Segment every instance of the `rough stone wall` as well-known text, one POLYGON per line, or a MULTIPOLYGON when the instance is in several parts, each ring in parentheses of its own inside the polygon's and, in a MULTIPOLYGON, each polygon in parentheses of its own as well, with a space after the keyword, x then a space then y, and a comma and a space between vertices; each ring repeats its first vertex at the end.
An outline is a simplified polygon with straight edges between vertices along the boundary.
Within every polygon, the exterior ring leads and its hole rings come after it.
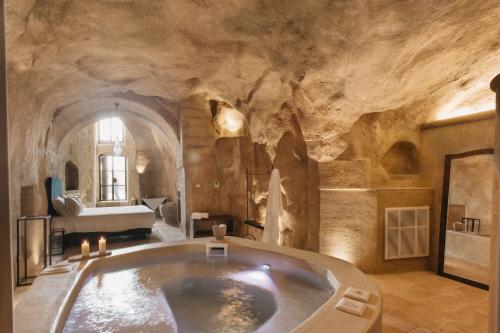
MULTIPOLYGON (((62 130, 52 123, 58 109, 78 102, 117 96, 142 100, 155 96, 163 100, 181 101, 198 92, 227 101, 244 113, 248 121, 250 142, 261 144, 269 161, 292 162, 298 168, 297 175, 304 175, 324 186, 316 170, 324 175, 329 173, 329 166, 341 171, 349 186, 358 186, 360 178, 367 187, 413 187, 425 184, 440 186, 433 177, 388 174, 379 162, 389 148, 399 140, 410 142, 422 150, 418 141, 418 124, 438 116, 458 114, 468 110, 492 107, 493 96, 488 89, 489 79, 500 71, 497 17, 500 12, 500 4, 494 0, 386 2, 380 1, 272 1, 254 2, 232 1, 117 1, 7 0, 6 4, 10 125, 11 197, 13 218, 19 214, 19 194, 21 185, 41 184, 48 173, 47 143, 51 133, 62 130), (292 158, 282 142, 290 142, 290 134, 298 156, 292 158), (303 156, 303 144, 309 159, 307 173, 303 156), (352 163, 335 163, 338 159, 352 163)), ((221 179, 213 150, 215 138, 195 128, 210 125, 188 113, 185 119, 193 119, 181 130, 187 134, 184 166, 177 165, 187 189, 183 202, 206 197, 213 198, 214 207, 201 202, 200 209, 227 210, 228 198, 213 187, 215 181, 221 179), (201 167, 204 162, 207 170, 199 175, 187 169, 201 167)), ((301 185, 287 179, 291 210, 300 215, 304 199, 296 197, 301 185)), ((318 205, 319 195, 312 185, 309 189, 309 205, 318 205)), ((162 117, 175 128, 176 114, 166 112, 162 117)), ((38 187, 40 207, 44 207, 44 189, 38 187)), ((304 231, 294 230, 301 244, 304 240, 304 231)), ((258 202, 265 202, 261 191, 257 191, 258 202)), ((313 239, 311 226, 307 242, 313 239)), ((290 227, 301 222, 290 220, 290 227)), ((76 118, 78 110, 69 117, 76 118)))
POLYGON ((138 184, 140 192, 140 197, 168 197, 169 200, 176 202, 177 198, 177 181, 176 158, 171 149, 159 136, 157 131, 143 123, 131 120, 124 121, 134 137, 136 145, 136 165, 135 169, 138 174, 138 184))
MULTIPOLYGON (((186 215, 185 219, 189 219, 192 212, 206 212, 214 214, 228 213, 230 206, 226 196, 222 194, 222 187, 216 187, 214 183, 221 182, 221 176, 217 169, 214 151, 216 138, 215 130, 210 123, 208 104, 208 100, 205 95, 194 95, 182 103, 181 134, 182 156, 185 188, 184 204, 186 208, 186 215)), ((187 221, 183 219, 182 227, 186 232, 187 221)))
POLYGON ((91 125, 69 137, 62 143, 60 149, 54 157, 49 160, 50 166, 49 174, 59 176, 65 184, 65 165, 67 161, 72 161, 78 167, 79 173, 79 190, 81 198, 86 207, 95 207, 96 199, 96 195, 94 190, 96 178, 95 179, 94 169, 96 161, 96 137, 95 126, 91 125), (55 169, 52 165, 56 164, 55 169))
POLYGON ((329 189, 327 190, 321 190, 320 213, 320 242, 319 252, 328 255, 335 256, 355 264, 366 272, 374 272, 376 268, 377 242, 376 232, 377 228, 377 194, 375 190, 358 189, 348 190, 341 190, 329 189))
MULTIPOLYGON (((211 122, 208 99, 206 95, 196 95, 182 103, 182 134, 183 158, 186 177, 187 214, 196 211, 208 212, 212 214, 231 214, 241 221, 246 220, 246 169, 252 172, 248 179, 249 185, 249 218, 264 224, 268 184, 272 167, 279 169, 282 181, 285 215, 283 220, 282 233, 283 245, 314 250, 318 250, 319 207, 317 166, 309 157, 300 126, 293 113, 283 118, 281 114, 275 114, 282 126, 276 128, 275 135, 280 136, 275 147, 269 144, 262 144, 255 142, 252 131, 256 125, 250 121, 250 135, 241 137, 225 138, 218 136, 211 122)), ((246 232, 246 227, 242 226, 240 233, 246 232)))

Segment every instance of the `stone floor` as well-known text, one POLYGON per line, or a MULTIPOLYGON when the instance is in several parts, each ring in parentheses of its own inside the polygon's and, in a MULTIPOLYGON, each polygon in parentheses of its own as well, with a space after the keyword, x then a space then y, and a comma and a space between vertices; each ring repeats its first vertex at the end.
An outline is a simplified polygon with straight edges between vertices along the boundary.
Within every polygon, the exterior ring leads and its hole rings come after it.
POLYGON ((381 287, 383 296, 383 328, 382 333, 471 333, 488 333, 488 292, 447 279, 430 272, 410 272, 397 274, 369 275, 381 287))

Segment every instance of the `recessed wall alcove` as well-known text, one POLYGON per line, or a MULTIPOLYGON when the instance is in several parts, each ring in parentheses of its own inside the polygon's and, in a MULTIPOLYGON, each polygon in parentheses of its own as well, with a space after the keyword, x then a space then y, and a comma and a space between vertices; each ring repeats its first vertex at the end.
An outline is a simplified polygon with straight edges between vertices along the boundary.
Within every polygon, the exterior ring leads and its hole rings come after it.
POLYGON ((65 165, 65 187, 66 191, 71 191, 78 190, 79 188, 79 171, 78 166, 71 161, 67 161, 65 165))
POLYGON ((388 174, 395 175, 413 175, 418 174, 418 154, 416 146, 412 143, 407 141, 399 141, 392 145, 390 149, 385 153, 381 161, 382 166, 388 174))

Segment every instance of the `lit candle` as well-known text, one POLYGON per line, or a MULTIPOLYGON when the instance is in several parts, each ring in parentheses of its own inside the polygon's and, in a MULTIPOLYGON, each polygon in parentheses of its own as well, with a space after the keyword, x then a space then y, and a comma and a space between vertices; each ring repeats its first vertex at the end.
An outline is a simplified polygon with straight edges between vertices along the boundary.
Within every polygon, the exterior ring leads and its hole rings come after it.
POLYGON ((81 245, 81 250, 83 259, 84 258, 89 257, 90 251, 88 240, 87 242, 85 239, 81 245))
POLYGON ((99 240, 99 255, 102 256, 106 255, 106 241, 104 237, 101 237, 99 240))

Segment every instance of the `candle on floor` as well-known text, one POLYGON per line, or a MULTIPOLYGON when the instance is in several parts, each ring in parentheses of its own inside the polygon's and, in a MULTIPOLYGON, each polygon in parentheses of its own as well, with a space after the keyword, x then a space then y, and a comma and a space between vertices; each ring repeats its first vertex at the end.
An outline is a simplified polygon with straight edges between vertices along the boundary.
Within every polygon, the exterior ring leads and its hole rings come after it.
POLYGON ((102 236, 99 240, 99 255, 103 256, 106 255, 106 239, 103 237, 102 236))
POLYGON ((90 251, 90 249, 88 241, 85 240, 81 245, 82 258, 83 257, 89 257, 90 251))

